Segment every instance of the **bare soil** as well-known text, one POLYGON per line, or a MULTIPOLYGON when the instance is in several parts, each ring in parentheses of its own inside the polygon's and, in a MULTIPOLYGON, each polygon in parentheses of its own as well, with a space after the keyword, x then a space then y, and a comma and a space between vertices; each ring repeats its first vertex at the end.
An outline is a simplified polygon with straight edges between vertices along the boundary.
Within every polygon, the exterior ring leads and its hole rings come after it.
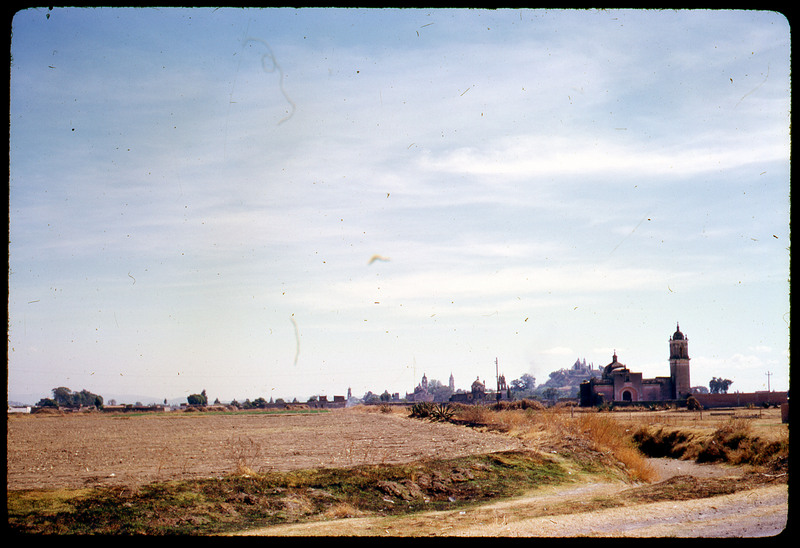
MULTIPOLYGON (((138 416, 93 414, 58 416, 9 416, 7 422, 7 490, 77 488, 104 485, 138 486, 155 481, 215 477, 248 469, 256 472, 324 467, 345 467, 363 464, 410 462, 431 457, 448 457, 527 448, 524 441, 498 433, 478 431, 462 426, 413 420, 400 415, 343 410, 320 414, 228 414, 182 413, 138 416)), ((521 498, 450 511, 424 513, 398 517, 360 517, 278 526, 242 533, 247 535, 448 536, 479 536, 728 537, 771 536, 783 532, 788 517, 788 491, 785 478, 777 482, 745 468, 651 458, 650 463, 659 473, 659 482, 639 485, 614 480, 581 481, 537 490, 521 498), (692 501, 670 496, 679 489, 699 489, 733 483, 736 488, 692 501)))
POLYGON ((329 413, 307 414, 278 414, 274 413, 238 414, 180 413, 138 416, 93 414, 55 416, 51 415, 10 415, 7 422, 7 490, 77 488, 104 485, 123 485, 132 487, 156 481, 217 477, 247 469, 257 472, 330 467, 346 467, 362 464, 410 462, 426 458, 478 454, 523 448, 520 441, 500 434, 479 432, 462 426, 413 420, 394 414, 372 413, 337 410, 329 413))

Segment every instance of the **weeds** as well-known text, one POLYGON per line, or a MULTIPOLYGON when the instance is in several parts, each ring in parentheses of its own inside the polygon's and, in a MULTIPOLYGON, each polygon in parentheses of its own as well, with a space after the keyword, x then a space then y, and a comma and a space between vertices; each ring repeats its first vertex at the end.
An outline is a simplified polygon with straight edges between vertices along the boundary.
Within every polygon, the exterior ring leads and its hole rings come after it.
POLYGON ((253 439, 240 437, 236 438, 231 437, 228 442, 232 459, 234 463, 234 473, 238 475, 251 476, 256 474, 252 467, 255 463, 261 453, 261 448, 253 439))

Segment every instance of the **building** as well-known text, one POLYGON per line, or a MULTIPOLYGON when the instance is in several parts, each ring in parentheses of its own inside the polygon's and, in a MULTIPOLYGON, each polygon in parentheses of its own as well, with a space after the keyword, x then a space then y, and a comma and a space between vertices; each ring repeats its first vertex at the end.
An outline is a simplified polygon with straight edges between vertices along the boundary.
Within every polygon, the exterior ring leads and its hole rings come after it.
POLYGON ((486 403, 491 401, 487 392, 485 383, 481 381, 479 377, 476 377, 476 379, 471 385, 470 392, 464 392, 460 391, 454 394, 450 398, 450 402, 470 404, 471 403, 486 403))
POLYGON ((406 393, 406 400, 410 402, 434 402, 434 397, 433 393, 429 391, 428 378, 424 373, 420 383, 417 385, 413 393, 406 393))
POLYGON ((613 402, 645 402, 679 400, 685 399, 690 393, 690 360, 688 352, 688 338, 681 332, 678 324, 675 332, 669 340, 670 355, 669 359, 670 369, 670 377, 643 378, 641 373, 632 371, 625 365, 619 361, 615 350, 611 362, 603 368, 601 376, 592 378, 580 384, 580 406, 590 406, 613 402))
POLYGON ((585 357, 582 361, 580 358, 575 361, 571 368, 564 368, 550 373, 549 378, 544 384, 540 386, 541 391, 553 388, 560 397, 575 398, 579 393, 581 383, 593 377, 600 377, 602 374, 602 367, 595 368, 592 363, 587 363, 585 357))

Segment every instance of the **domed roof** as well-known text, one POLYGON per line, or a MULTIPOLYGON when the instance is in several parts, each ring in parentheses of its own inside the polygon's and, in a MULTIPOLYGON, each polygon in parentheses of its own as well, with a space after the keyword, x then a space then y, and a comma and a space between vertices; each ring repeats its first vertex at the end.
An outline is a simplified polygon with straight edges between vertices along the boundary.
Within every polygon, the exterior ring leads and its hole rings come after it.
POLYGON ((684 340, 684 334, 680 331, 679 324, 677 324, 676 328, 676 332, 673 334, 672 339, 675 340, 684 340))
POLYGON ((612 362, 604 367, 603 376, 607 376, 611 373, 616 370, 623 369, 621 370, 627 369, 626 366, 618 361, 616 351, 614 351, 612 362))

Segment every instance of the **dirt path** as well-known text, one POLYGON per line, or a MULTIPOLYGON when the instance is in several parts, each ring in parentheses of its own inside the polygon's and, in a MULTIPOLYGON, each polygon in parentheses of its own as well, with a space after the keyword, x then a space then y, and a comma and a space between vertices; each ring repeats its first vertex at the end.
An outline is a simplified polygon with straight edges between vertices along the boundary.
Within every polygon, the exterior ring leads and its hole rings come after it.
MULTIPOLYGON (((362 536, 562 537, 760 537, 778 535, 786 526, 788 514, 788 489, 786 484, 770 485, 726 495, 688 501, 667 501, 643 503, 590 511, 581 511, 600 497, 612 498, 632 487, 624 482, 600 483, 578 483, 540 489, 524 497, 458 510, 423 513, 399 518, 374 517, 356 518, 270 527, 241 533, 250 536, 362 536)), ((658 471, 662 481, 681 475, 691 475, 697 478, 720 478, 741 476, 746 470, 729 466, 707 465, 669 459, 651 459, 651 463, 658 471)))
POLYGON ((582 513, 524 519, 508 524, 470 526, 457 534, 465 536, 534 536, 557 537, 593 536, 602 537, 758 537, 778 535, 787 524, 788 496, 787 485, 768 486, 727 495, 689 501, 663 501, 582 513))

